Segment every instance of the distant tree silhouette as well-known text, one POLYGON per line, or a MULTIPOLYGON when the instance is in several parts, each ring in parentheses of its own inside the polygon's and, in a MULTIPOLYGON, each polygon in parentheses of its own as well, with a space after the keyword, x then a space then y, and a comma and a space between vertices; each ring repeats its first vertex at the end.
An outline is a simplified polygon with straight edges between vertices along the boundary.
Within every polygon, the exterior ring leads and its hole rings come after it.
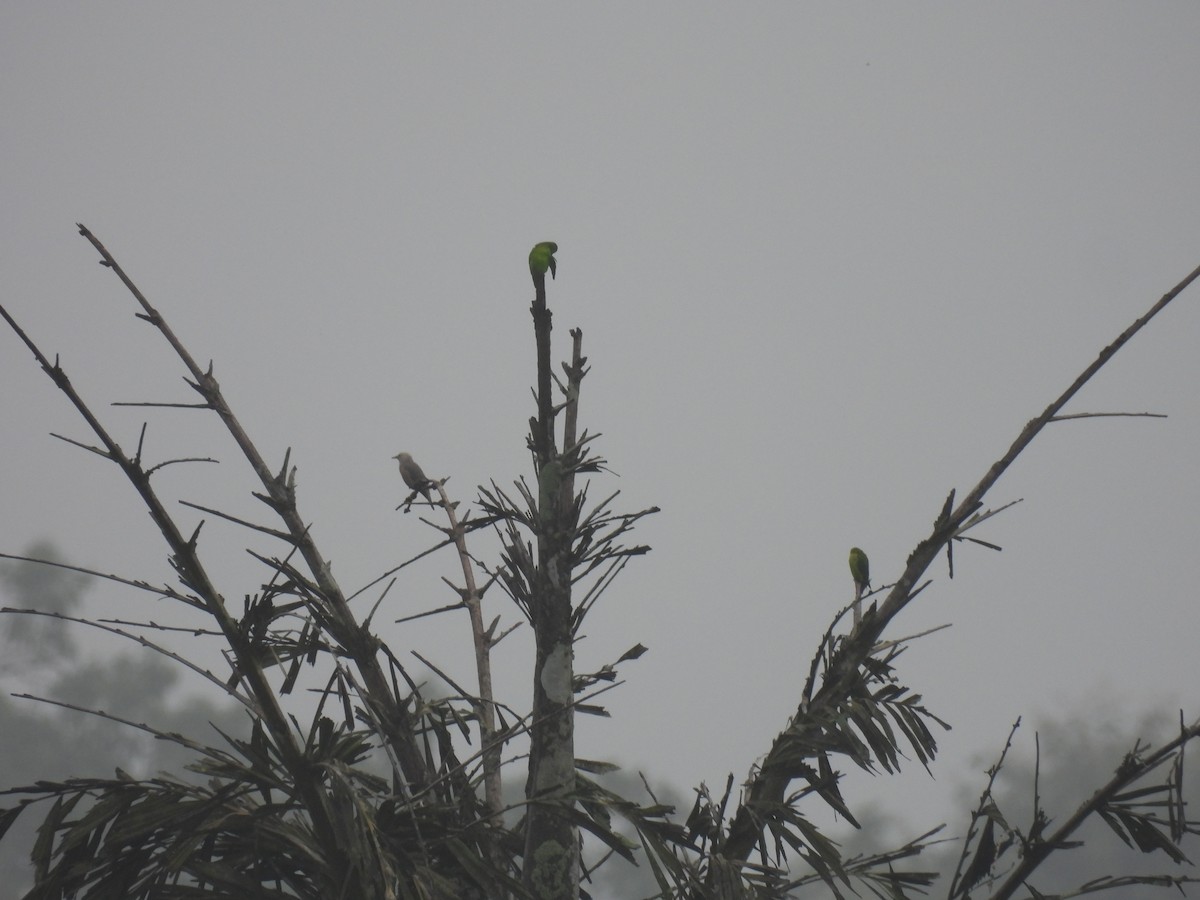
MULTIPOLYGON (((53 565, 26 565, 0 560, 0 608, 39 610, 46 615, 8 615, 0 618, 0 676, 11 691, 16 685, 30 691, 39 684, 47 696, 81 707, 98 709, 155 722, 163 730, 191 734, 210 731, 213 723, 228 730, 237 724, 236 712, 190 696, 183 704, 173 688, 181 682, 179 667, 139 650, 98 661, 82 653, 76 631, 57 616, 75 615, 93 580, 69 568, 53 565)), ((139 731, 116 727, 100 718, 4 695, 0 695, 0 758, 4 764, 4 781, 9 784, 31 783, 39 779, 64 780, 74 773, 121 769, 143 778, 165 769, 182 772, 195 754, 175 743, 160 741, 139 731)), ((0 846, 0 898, 13 898, 32 887, 33 875, 28 856, 35 840, 33 818, 18 820, 0 846)), ((21 555, 58 563, 62 559, 50 544, 43 541, 33 545, 21 555)))

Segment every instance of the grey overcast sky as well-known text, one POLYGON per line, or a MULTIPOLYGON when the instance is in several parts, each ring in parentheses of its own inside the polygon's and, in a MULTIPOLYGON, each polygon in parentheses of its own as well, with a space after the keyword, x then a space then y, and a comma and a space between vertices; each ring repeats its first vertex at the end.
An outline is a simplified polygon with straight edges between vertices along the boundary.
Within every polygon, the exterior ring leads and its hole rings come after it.
MULTIPOLYGON (((624 508, 662 507, 634 536, 655 550, 632 565, 589 619, 576 666, 589 671, 640 641, 652 652, 621 670, 630 683, 604 697, 615 718, 583 721, 579 755, 636 764, 685 786, 745 772, 785 722, 820 634, 850 594, 847 548, 866 548, 876 583, 893 581, 950 489, 969 490, 1015 436, 1121 330, 1200 262, 1200 4, 1109 2, 1030 4, 461 4, 5 3, 0 11, 1 301, 66 370, 130 449, 148 418, 147 459, 212 454, 221 466, 171 466, 158 477, 163 493, 263 519, 250 476, 215 423, 196 413, 106 407, 114 400, 191 400, 181 370, 73 225, 83 221, 107 245, 199 359, 209 360, 243 422, 276 466, 288 446, 299 469, 300 505, 344 586, 352 590, 429 544, 434 533, 393 508, 405 494, 390 456, 404 448, 466 504, 490 477, 505 486, 529 470, 524 438, 534 372, 527 251, 538 240, 559 242, 559 271, 550 291, 559 359, 579 326, 591 365, 580 414, 616 473, 593 485, 594 497, 619 487, 624 508)), ((1200 711, 1196 663, 1200 296, 1191 289, 1072 403, 1070 411, 1165 412, 1169 419, 1091 419, 1053 425, 998 485, 991 504, 1025 499, 979 532, 1004 552, 960 547, 952 583, 942 564, 893 637, 952 622, 903 656, 901 677, 953 726, 936 783, 913 771, 923 824, 946 817, 944 777, 982 768, 1016 717, 1090 708, 1096 719, 1135 719, 1141 705, 1200 711)), ((117 470, 47 434, 88 439, 82 423, 12 334, 0 334, 0 550, 15 552, 46 536, 73 562, 162 582, 170 578, 162 542, 117 470)), ((463 619, 384 627, 398 652, 416 648, 470 680, 463 619)), ((446 602, 455 561, 444 554, 407 569, 385 604, 388 620, 446 602)), ((236 529, 210 520, 202 540, 227 596, 237 602, 261 582, 236 529)), ((527 629, 496 651, 509 699, 528 696, 527 629)), ((104 586, 93 593, 94 612, 164 619, 163 604, 104 586)), ((851 802, 874 797, 879 780, 849 785, 851 802)), ((488 612, 518 619, 496 591, 488 612)))

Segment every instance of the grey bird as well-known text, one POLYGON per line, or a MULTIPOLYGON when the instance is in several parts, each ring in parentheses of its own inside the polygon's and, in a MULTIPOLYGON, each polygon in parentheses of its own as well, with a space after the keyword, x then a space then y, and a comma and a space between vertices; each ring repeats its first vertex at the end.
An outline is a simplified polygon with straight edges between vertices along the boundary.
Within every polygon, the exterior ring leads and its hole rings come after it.
POLYGON ((402 452, 397 454, 393 458, 398 460, 400 473, 405 484, 412 490, 421 493, 427 501, 431 500, 429 489, 431 483, 422 470, 409 453, 402 452))

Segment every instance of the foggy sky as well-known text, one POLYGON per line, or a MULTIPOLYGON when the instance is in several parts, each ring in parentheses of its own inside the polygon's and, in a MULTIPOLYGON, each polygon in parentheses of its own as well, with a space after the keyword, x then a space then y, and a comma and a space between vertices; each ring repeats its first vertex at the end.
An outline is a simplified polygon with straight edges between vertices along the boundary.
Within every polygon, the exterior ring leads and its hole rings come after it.
MULTIPOLYGON (((589 672, 640 641, 651 653, 621 669, 629 684, 603 697, 614 718, 581 721, 578 753, 668 773, 683 786, 744 774, 786 722, 820 635, 852 593, 845 552, 863 546, 877 584, 894 580, 952 488, 967 492, 1018 433, 1122 329, 1200 262, 1200 122, 1195 115, 1200 8, 1190 3, 806 5, 697 10, 674 5, 504 6, 133 4, 7 4, 0 12, 3 303, 68 373, 131 451, 148 419, 148 457, 213 456, 221 465, 169 466, 157 479, 163 493, 264 520, 252 479, 215 421, 193 411, 107 408, 115 400, 192 401, 180 368, 73 225, 88 224, 217 379, 272 466, 289 446, 299 470, 299 507, 349 591, 435 542, 436 533, 393 509, 406 493, 390 456, 406 449, 465 506, 492 477, 503 486, 530 470, 524 440, 534 369, 527 249, 541 239, 561 245, 550 291, 558 359, 569 354, 567 329, 580 326, 592 370, 584 383, 580 417, 614 471, 592 487, 597 498, 619 488, 624 509, 663 508, 634 534, 655 549, 630 567, 588 620, 575 665, 589 672)), ((998 485, 990 504, 1024 500, 979 532, 1004 552, 959 547, 952 583, 943 566, 889 638, 952 622, 903 656, 900 674, 954 730, 945 736, 937 782, 915 769, 897 795, 936 825, 954 802, 941 775, 976 773, 1018 715, 1084 709, 1099 721, 1176 703, 1196 715, 1195 590, 1198 299, 1193 288, 1118 355, 1068 412, 1165 412, 1169 419, 1089 419, 1052 425, 998 485)), ((13 334, 0 334, 1 551, 49 538, 71 562, 159 582, 172 579, 154 526, 115 468, 48 435, 91 436, 13 334)), ((470 679, 466 621, 445 617, 381 629, 400 655, 414 648, 470 679)), ((230 599, 254 592, 263 579, 236 528, 209 520, 202 542, 230 599)), ((405 570, 378 623, 453 601, 441 580, 457 563, 441 554, 405 570)), ((530 633, 525 628, 499 647, 495 662, 501 695, 528 697, 530 633)), ((93 612, 165 619, 166 604, 103 584, 90 595, 93 612)), ((888 785, 858 777, 847 800, 887 799, 888 785)), ((518 620, 496 591, 484 613, 518 620)))

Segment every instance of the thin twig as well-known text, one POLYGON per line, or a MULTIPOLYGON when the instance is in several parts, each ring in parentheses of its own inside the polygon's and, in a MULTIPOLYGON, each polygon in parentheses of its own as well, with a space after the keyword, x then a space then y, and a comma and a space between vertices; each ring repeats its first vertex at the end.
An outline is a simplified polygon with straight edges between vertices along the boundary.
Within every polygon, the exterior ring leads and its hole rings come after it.
POLYGON ((1072 419, 1087 418, 1110 417, 1137 417, 1168 418, 1168 414, 1164 414, 1145 412, 1138 413, 1118 412, 1111 413, 1085 413, 1063 414, 1052 416, 1049 421, 1063 421, 1072 419))
POLYGON ((165 585, 155 586, 144 581, 132 579, 79 566, 56 561, 0 552, 0 558, 33 563, 67 570, 111 581, 126 586, 176 600, 197 608, 204 609, 204 603, 195 596, 183 594, 165 585))
MULTIPOLYGON (((58 620, 89 626, 127 639, 156 652, 191 670, 219 688, 247 709, 256 717, 261 717, 262 713, 252 698, 240 693, 210 671, 194 663, 187 658, 141 636, 100 620, 92 620, 54 611, 3 607, 0 613, 48 617, 58 620)), ((195 634, 195 629, 181 629, 175 629, 195 634)))

